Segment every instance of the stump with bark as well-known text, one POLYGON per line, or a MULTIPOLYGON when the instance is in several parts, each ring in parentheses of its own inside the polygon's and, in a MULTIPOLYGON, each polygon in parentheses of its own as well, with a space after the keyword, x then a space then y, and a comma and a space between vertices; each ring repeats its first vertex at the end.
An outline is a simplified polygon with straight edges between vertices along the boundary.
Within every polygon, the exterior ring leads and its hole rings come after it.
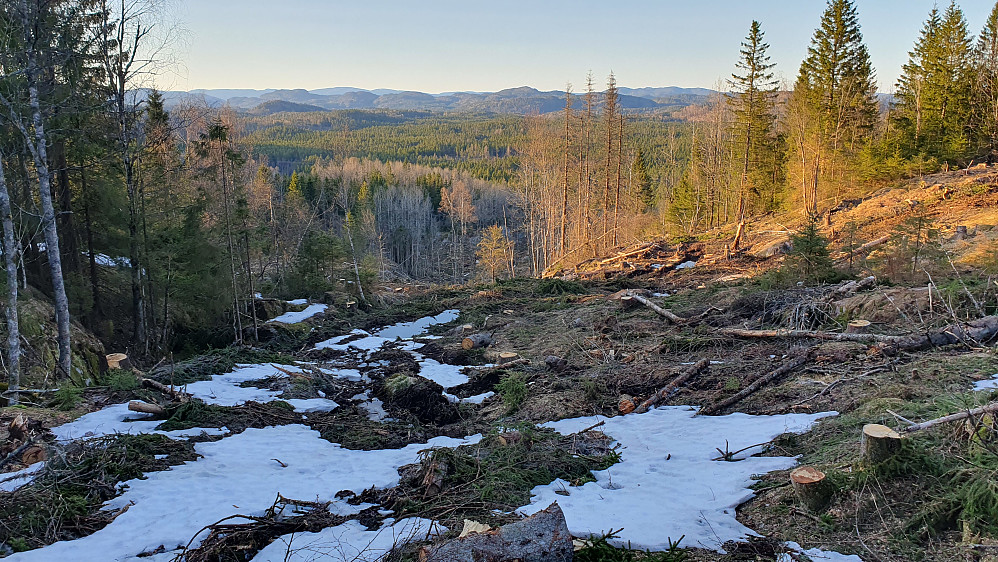
POLYGON ((804 466, 794 469, 790 474, 791 484, 798 498, 807 509, 814 512, 820 511, 827 505, 833 490, 824 473, 816 468, 809 466, 804 466))
POLYGON ((861 457, 864 464, 869 465, 875 465, 889 459, 898 453, 901 447, 901 435, 889 427, 879 424, 867 424, 862 428, 861 447, 861 457))
POLYGON ((131 370, 132 365, 127 355, 123 353, 113 353, 106 356, 108 367, 114 369, 131 370))
POLYGON ((862 334, 867 333, 871 324, 868 320, 857 319, 849 321, 846 327, 845 333, 854 334, 862 334))

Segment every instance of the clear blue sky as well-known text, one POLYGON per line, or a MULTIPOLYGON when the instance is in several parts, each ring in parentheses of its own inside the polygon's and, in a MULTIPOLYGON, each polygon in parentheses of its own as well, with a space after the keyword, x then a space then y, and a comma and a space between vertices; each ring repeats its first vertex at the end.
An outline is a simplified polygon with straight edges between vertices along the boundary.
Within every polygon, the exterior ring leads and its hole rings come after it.
MULTIPOLYGON (((401 89, 434 92, 462 90, 489 91, 526 84, 543 90, 562 89, 568 80, 578 88, 590 68, 601 86, 611 68, 623 87, 660 86, 710 87, 733 72, 740 42, 753 18, 761 21, 778 73, 791 83, 825 4, 824 0, 623 0, 595 2, 582 0, 178 0, 175 16, 186 31, 186 46, 177 50, 178 72, 159 77, 161 89, 228 88, 318 88, 340 86, 401 89)), ((934 0, 857 0, 862 28, 883 91, 890 90, 934 0)), ((977 34, 995 3, 991 0, 964 0, 960 3, 968 18, 972 34, 977 34)))

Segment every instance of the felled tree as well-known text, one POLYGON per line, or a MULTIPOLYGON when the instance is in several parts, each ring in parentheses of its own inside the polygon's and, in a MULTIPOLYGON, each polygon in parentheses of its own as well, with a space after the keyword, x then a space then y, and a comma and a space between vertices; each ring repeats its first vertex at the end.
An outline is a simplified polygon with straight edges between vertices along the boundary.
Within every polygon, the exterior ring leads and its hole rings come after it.
POLYGON ((492 225, 485 230, 481 240, 478 245, 477 255, 480 266, 483 270, 488 272, 491 282, 495 281, 498 276, 504 272, 512 273, 511 268, 511 258, 513 254, 513 242, 506 237, 499 225, 492 225))

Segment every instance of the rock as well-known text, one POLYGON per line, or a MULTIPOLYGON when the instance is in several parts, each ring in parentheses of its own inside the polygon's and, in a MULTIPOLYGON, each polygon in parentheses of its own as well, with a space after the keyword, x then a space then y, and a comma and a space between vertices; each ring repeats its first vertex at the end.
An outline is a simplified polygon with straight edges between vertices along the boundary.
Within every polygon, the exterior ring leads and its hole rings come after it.
POLYGON ((558 356, 552 355, 547 355, 544 360, 547 366, 552 370, 556 372, 562 372, 567 369, 568 363, 565 359, 558 356))
POLYGON ((420 548, 419 558, 421 562, 570 562, 574 559, 573 542, 563 512, 556 502, 548 508, 520 521, 506 525, 498 529, 474 533, 438 545, 420 548))

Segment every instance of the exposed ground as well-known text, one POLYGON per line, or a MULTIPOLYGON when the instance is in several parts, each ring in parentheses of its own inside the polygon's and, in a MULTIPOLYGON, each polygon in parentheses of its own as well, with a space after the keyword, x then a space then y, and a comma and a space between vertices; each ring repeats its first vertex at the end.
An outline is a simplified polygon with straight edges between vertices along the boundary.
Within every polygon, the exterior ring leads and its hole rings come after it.
MULTIPOLYGON (((764 537, 726 546, 727 555, 687 544, 689 560, 776 560, 786 540, 878 561, 994 560, 998 552, 998 445, 992 415, 910 434, 897 458, 874 466, 860 462, 859 439, 863 425, 877 422, 895 429, 997 400, 998 392, 971 389, 998 374, 994 340, 895 352, 873 342, 823 340, 812 337, 741 338, 720 332, 725 329, 792 329, 842 333, 850 320, 870 320, 869 333, 887 336, 921 334, 998 312, 998 172, 980 170, 939 175, 844 206, 826 227, 842 281, 811 283, 779 249, 788 235, 777 219, 749 227, 745 253, 722 259, 727 230, 679 245, 663 241, 651 250, 590 262, 558 279, 503 281, 490 286, 384 292, 377 307, 357 311, 332 308, 302 324, 267 328, 268 341, 255 349, 230 349, 175 365, 160 365, 146 374, 164 383, 184 384, 229 371, 238 363, 310 361, 301 373, 246 383, 287 400, 324 398, 340 404, 334 411, 299 414, 282 401, 231 406, 184 403, 140 386, 130 373, 112 371, 86 391, 33 398, 44 407, 5 409, 0 414, 0 458, 7 454, 17 436, 4 434, 17 415, 30 420, 28 434, 49 445, 48 455, 102 462, 121 445, 139 455, 122 454, 114 471, 102 466, 100 482, 66 490, 56 485, 62 464, 5 499, 0 514, 0 542, 18 551, 89 534, 109 523, 101 503, 116 495, 115 483, 189 460, 191 442, 159 437, 117 437, 99 451, 59 446, 46 431, 84 413, 134 398, 168 406, 167 429, 222 428, 234 434, 249 428, 302 423, 349 450, 395 449, 441 436, 485 435, 481 443, 442 451, 400 469, 400 485, 380 490, 351 490, 357 498, 408 515, 436 519, 454 530, 466 518, 499 525, 515 518, 507 512, 529 501, 531 488, 561 478, 581 485, 617 460, 612 442, 595 429, 569 438, 535 426, 545 422, 592 415, 618 416, 625 396, 640 404, 696 361, 710 360, 710 367, 683 384, 659 405, 707 406, 721 403, 798 356, 808 359, 715 415, 838 412, 805 434, 780 436, 759 455, 794 456, 826 473, 833 489, 829 503, 816 511, 804 507, 790 487, 788 469, 758 475, 755 497, 738 507, 738 520, 764 537), (415 352, 440 364, 467 365, 468 382, 445 390, 459 398, 480 397, 482 404, 442 400, 442 387, 416 376, 428 367, 398 344, 362 357, 332 346, 314 351, 316 344, 356 329, 368 330, 449 310, 461 310, 458 319, 429 328, 439 339, 420 339, 415 352), (494 339, 488 350, 463 350, 464 324, 494 339), (685 320, 674 324, 642 304, 619 297, 638 294, 685 320), (506 368, 480 368, 502 350, 523 359, 506 368), (391 420, 375 420, 369 408, 378 398, 391 420), (877 282, 848 291, 847 282, 873 274, 877 282), (330 375, 331 369, 353 369, 368 381, 330 375), (33 503, 64 501, 65 509, 31 509, 33 503), (910 231, 934 233, 913 248, 910 231), (853 254, 862 244, 893 235, 890 239, 853 254), (674 269, 689 260, 694 267, 674 269), (955 227, 967 226, 966 238, 955 227)), ((221 559, 241 559, 231 552, 254 552, 290 528, 263 521, 236 540, 213 542, 221 559)), ((298 531, 343 523, 342 519, 301 520, 298 531)), ((356 520, 375 527, 385 517, 374 510, 356 520)), ((339 342, 344 345, 364 339, 356 334, 339 342)), ((399 560, 413 555, 411 550, 392 554, 399 560)), ((723 438, 715 445, 725 457, 723 438)))

